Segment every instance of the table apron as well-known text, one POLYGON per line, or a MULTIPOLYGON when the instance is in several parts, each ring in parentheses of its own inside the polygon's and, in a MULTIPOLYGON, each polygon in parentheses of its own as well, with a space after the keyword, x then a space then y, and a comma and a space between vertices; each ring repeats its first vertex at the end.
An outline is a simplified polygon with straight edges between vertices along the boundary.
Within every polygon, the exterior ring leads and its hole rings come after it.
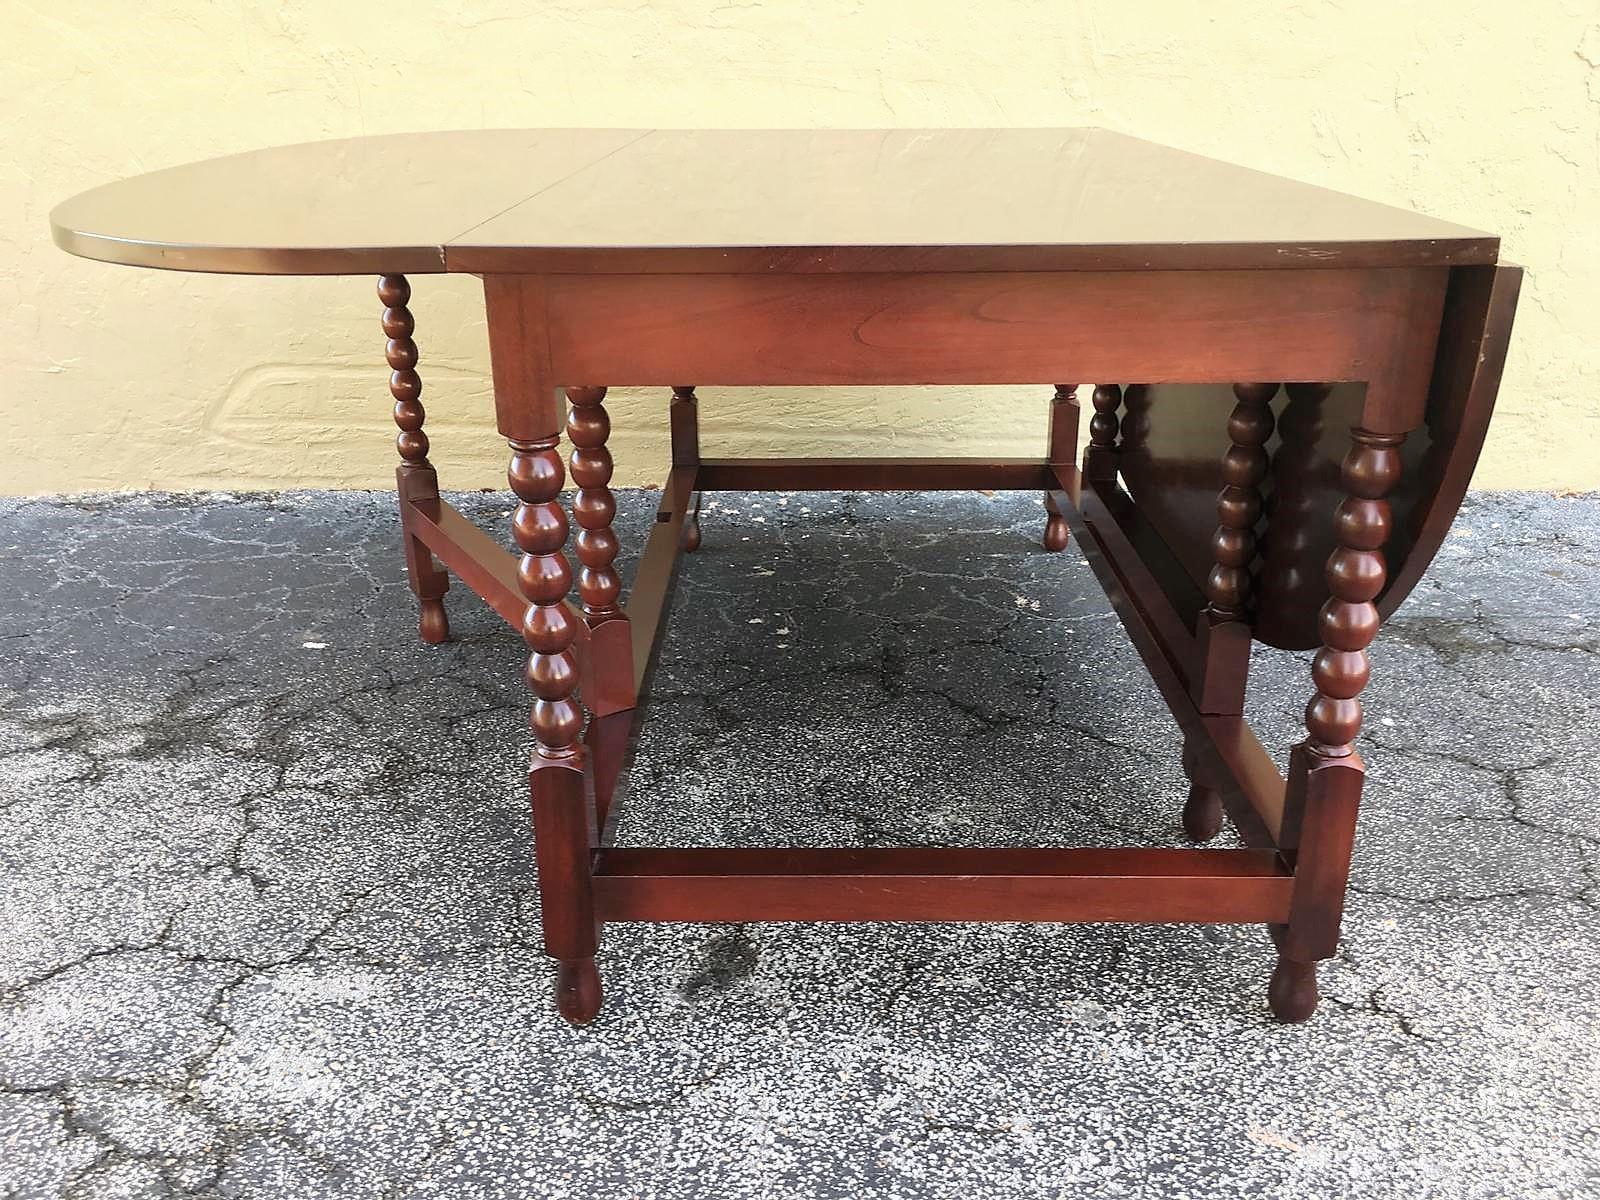
POLYGON ((523 294, 518 303, 541 316, 547 341, 536 350, 553 385, 864 385, 1024 384, 1066 379, 1152 383, 1259 380, 1365 381, 1395 418, 1413 428, 1424 403, 1448 276, 1444 268, 1223 271, 1141 271, 804 276, 696 275, 523 276, 497 285, 523 294))

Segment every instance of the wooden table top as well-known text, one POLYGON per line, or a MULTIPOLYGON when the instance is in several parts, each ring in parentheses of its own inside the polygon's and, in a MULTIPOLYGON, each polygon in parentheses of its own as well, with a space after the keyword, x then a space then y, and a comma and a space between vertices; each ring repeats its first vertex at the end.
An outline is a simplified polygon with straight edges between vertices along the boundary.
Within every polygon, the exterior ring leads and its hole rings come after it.
POLYGON ((1496 262, 1499 239, 1470 228, 1099 129, 981 130, 480 130, 377 136, 266 149, 163 170, 95 188, 62 203, 50 215, 56 244, 84 257, 147 267, 252 274, 420 273, 445 271, 758 272, 1446 266, 1496 262))

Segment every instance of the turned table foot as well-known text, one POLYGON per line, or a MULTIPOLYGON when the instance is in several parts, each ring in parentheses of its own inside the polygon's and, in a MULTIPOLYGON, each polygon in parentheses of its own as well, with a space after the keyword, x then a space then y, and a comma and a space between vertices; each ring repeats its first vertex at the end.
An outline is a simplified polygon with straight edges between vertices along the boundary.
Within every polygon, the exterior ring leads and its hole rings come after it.
POLYGON ((1268 987, 1268 1003, 1274 1018, 1283 1023, 1300 1023, 1309 1019, 1315 1012, 1319 999, 1316 962, 1303 962, 1288 958, 1280 954, 1268 987))
POLYGON ((1196 842, 1207 842, 1216 836, 1222 828, 1224 814, 1220 793, 1201 778, 1199 761, 1192 742, 1186 741, 1183 748, 1182 759, 1183 769, 1191 784, 1182 814, 1182 826, 1187 837, 1196 842))
POLYGON ((419 598, 419 634, 423 642, 430 644, 439 644, 445 642, 449 635, 449 622, 442 598, 425 596, 419 598))
POLYGON ((701 497, 699 493, 695 493, 693 510, 685 520, 681 530, 679 543, 683 551, 692 553, 700 548, 702 539, 699 518, 701 503, 701 497))
POLYGON ((1043 546, 1048 552, 1059 552, 1065 550, 1069 541, 1069 527, 1065 516, 1057 511, 1054 501, 1047 495, 1044 502, 1048 513, 1043 539, 1043 546))
POLYGON ((594 958, 557 961, 556 1000, 558 1010, 563 1018, 573 1025, 584 1025, 592 1021, 599 1011, 603 1000, 603 990, 594 958))
POLYGON ((1221 830, 1223 822, 1223 809, 1220 793, 1198 782, 1192 782, 1182 814, 1182 824, 1187 837, 1196 842, 1207 842, 1214 838, 1221 830))

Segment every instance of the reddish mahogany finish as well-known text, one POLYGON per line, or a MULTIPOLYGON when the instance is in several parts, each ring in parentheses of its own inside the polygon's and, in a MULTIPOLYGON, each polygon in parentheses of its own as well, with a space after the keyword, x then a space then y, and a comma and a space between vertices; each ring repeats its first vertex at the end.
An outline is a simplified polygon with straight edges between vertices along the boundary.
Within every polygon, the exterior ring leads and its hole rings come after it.
POLYGON ((522 553, 518 569, 519 586, 528 605, 521 630, 529 651, 525 675, 536 696, 530 717, 535 743, 530 779, 538 870, 545 885, 541 899, 546 952, 558 960, 557 1001, 562 1014, 575 1024, 589 1021, 599 1009, 601 992, 594 956, 598 938, 587 862, 594 837, 594 814, 584 794, 584 753, 578 741, 585 719, 575 694, 580 673, 574 649, 578 621, 566 599, 573 575, 565 552, 569 521, 559 500, 564 474, 553 419, 550 433, 542 438, 511 441, 510 486, 518 501, 512 520, 513 536, 522 553))
POLYGON ((386 357, 391 370, 389 389, 394 399, 394 419, 399 429, 395 444, 403 463, 397 469, 404 547, 410 585, 420 604, 419 631, 423 641, 437 645, 448 637, 448 621, 442 598, 448 587, 448 576, 438 565, 416 529, 413 505, 439 500, 437 473, 427 458, 430 445, 423 428, 425 413, 421 402, 422 384, 417 370, 418 350, 413 337, 415 321, 408 307, 411 294, 409 283, 402 274, 381 277, 377 293, 384 308, 382 324, 386 339, 386 357))
POLYGON ((1293 750, 1282 834, 1282 847, 1294 854, 1297 884, 1289 921, 1277 939, 1280 961, 1269 996, 1276 1017, 1287 1022, 1308 1019, 1316 1003, 1315 962, 1336 952, 1365 765, 1353 746, 1364 716, 1358 697, 1371 676, 1366 649, 1375 637, 1381 620, 1375 601, 1387 581, 1383 550, 1392 526, 1392 514, 1387 496, 1401 476, 1403 434, 1384 434, 1357 427, 1341 474, 1347 495, 1334 514, 1337 547, 1328 560, 1326 576, 1331 595, 1319 614, 1323 644, 1314 658, 1312 673, 1316 691, 1306 710, 1307 739, 1293 750))
MULTIPOLYGON (((1080 409, 1074 384, 1057 384, 1051 401, 1047 450, 1047 462, 1053 465, 1071 465, 1076 453, 1080 409)), ((1042 542, 1046 550, 1057 552, 1065 550, 1069 539, 1069 528, 1066 519, 1048 489, 1043 496, 1048 518, 1042 542)))
POLYGON ((87 258, 183 270, 278 274, 453 271, 525 273, 799 273, 1144 270, 1159 265, 1187 270, 1450 266, 1495 262, 1498 240, 1487 233, 1100 129, 588 129, 402 133, 279 147, 171 168, 101 186, 60 204, 49 216, 56 243, 87 258))
MULTIPOLYGON (((1234 384, 1236 404, 1226 426, 1230 444, 1221 461, 1222 487, 1216 498, 1217 526, 1210 540, 1212 564, 1205 580, 1206 607, 1196 621, 1195 646, 1197 673, 1191 692, 1202 714, 1231 715, 1241 712, 1247 679, 1253 612, 1252 582, 1257 564, 1257 527, 1265 511, 1261 486, 1270 466, 1265 446, 1273 431, 1274 417, 1270 405, 1279 388, 1277 383, 1234 384)), ((1191 784, 1183 812, 1183 826, 1190 839, 1201 843, 1220 833, 1223 817, 1222 797, 1186 743, 1183 763, 1191 784)))
POLYGON ((558 1008, 572 1022, 591 1020, 602 1003, 596 957, 602 920, 1071 920, 1263 922, 1278 945, 1267 1001, 1280 1021, 1305 1020, 1317 1005, 1316 963, 1336 952, 1365 767, 1357 749, 1368 645, 1442 543, 1471 473, 1492 410, 1520 277, 1485 234, 1098 131, 577 131, 430 134, 295 147, 152 174, 84 194, 52 214, 57 242, 85 256, 179 269, 282 273, 378 270, 396 424, 403 545, 425 640, 444 639, 447 568, 523 634, 533 701, 530 785, 546 951, 555 959, 558 1008), (1078 545, 1176 720, 1190 789, 1182 829, 1203 842, 1230 818, 1247 849, 618 849, 611 844, 683 551, 700 547, 699 497, 704 490, 1013 488, 1044 493, 1046 549, 1078 545), (701 459, 695 387, 740 385, 1025 384, 1084 378, 1122 381, 1095 385, 1083 470, 1074 467, 1078 385, 1056 384, 1041 459, 701 459), (483 274, 498 428, 511 445, 514 556, 440 499, 426 435, 406 272, 444 269, 483 274), (671 387, 672 468, 626 604, 617 570, 606 386, 671 387), (1304 739, 1282 773, 1243 718, 1251 645, 1316 650, 1304 739), (570 440, 578 575, 566 557, 562 424, 570 440), (418 182, 375 210, 366 197, 401 168, 418 182), (742 203, 706 205, 691 177, 742 203))
MULTIPOLYGON (((1435 437, 1432 479, 1459 480, 1449 455, 1475 455, 1484 422, 1470 414, 1493 386, 1477 369, 1435 361, 1504 342, 1505 286, 1458 290, 1441 273, 1274 271, 1270 283, 1230 272, 1078 274, 1069 281, 928 275, 923 281, 820 273, 794 294, 783 279, 611 275, 589 279, 506 274, 485 277, 499 424, 513 444, 518 536, 535 707, 534 801, 548 950, 558 961, 562 1011, 585 1020, 598 998, 594 935, 601 919, 1252 920, 1270 925, 1281 949, 1268 1000, 1280 1020, 1303 1019, 1315 1004, 1315 962, 1335 951, 1361 777, 1353 714, 1380 595, 1396 604, 1378 550, 1393 521, 1386 496, 1395 489, 1436 524, 1441 507, 1428 488, 1404 492, 1404 433, 1414 428, 1466 431, 1453 445, 1435 437), (626 790, 626 760, 639 728, 681 553, 700 545, 696 518, 703 490, 1032 489, 1045 493, 1048 545, 1063 544, 1055 518, 1070 526, 1178 722, 1191 788, 1182 827, 1194 841, 1215 836, 1226 812, 1258 859, 1195 851, 1017 855, 994 851, 803 852, 607 850, 626 790), (1001 382, 1083 358, 1126 379, 1161 377, 1183 358, 1200 378, 1263 368, 1290 380, 1328 366, 1363 376, 1359 385, 1231 383, 1221 413, 1203 388, 1192 410, 1175 407, 1168 383, 1096 384, 1082 474, 1070 465, 1077 409, 1074 385, 1056 385, 1044 459, 702 459, 694 387, 670 384, 673 467, 625 611, 617 591, 603 386, 562 382, 613 366, 608 378, 640 385, 684 376, 737 383, 802 381, 811 362, 822 379, 1001 382), (1242 718, 1251 644, 1260 628, 1299 629, 1327 596, 1306 743, 1282 775, 1242 718), (1357 428, 1337 521, 1313 501, 1330 396, 1356 405, 1357 428), (558 385, 567 388, 583 613, 568 607, 555 435, 558 385), (1284 568, 1319 544, 1326 526, 1335 543, 1320 587, 1284 568), (581 748, 576 686, 592 716, 581 748), (1454 334, 1437 337, 1448 286, 1454 334), (1190 536, 1191 521, 1208 508, 1210 525, 1190 536), (1064 347, 1059 320, 1071 316, 1074 339, 1064 347), (1169 502, 1199 488, 1208 501, 1169 502), (893 321, 862 324, 887 305, 893 321)), ((452 514, 436 500, 416 507, 415 526, 468 579, 503 598, 505 569, 479 564, 464 539, 435 536, 452 514)), ((1406 552, 1432 552, 1419 533, 1406 552)))
MULTIPOLYGON (((696 467, 700 464, 698 430, 698 403, 694 386, 673 386, 669 413, 673 468, 696 467)), ((699 524, 701 497, 697 491, 694 496, 692 513, 682 525, 682 548, 689 553, 698 550, 701 544, 701 532, 699 524)))
POLYGON ((1288 916, 1294 882, 1271 850, 895 848, 759 849, 657 849, 611 848, 596 856, 595 889, 602 917, 615 920, 808 921, 1002 921, 1277 922, 1288 916))
POLYGON ((584 682, 586 707, 592 714, 603 716, 633 708, 636 695, 629 679, 632 657, 632 640, 627 616, 620 604, 621 582, 613 566, 619 545, 612 526, 616 505, 608 485, 613 472, 613 462, 606 444, 611 426, 604 405, 605 387, 576 387, 565 390, 571 406, 566 430, 572 446, 571 475, 577 490, 572 502, 573 515, 580 528, 575 545, 581 567, 576 581, 589 634, 590 663, 584 682))

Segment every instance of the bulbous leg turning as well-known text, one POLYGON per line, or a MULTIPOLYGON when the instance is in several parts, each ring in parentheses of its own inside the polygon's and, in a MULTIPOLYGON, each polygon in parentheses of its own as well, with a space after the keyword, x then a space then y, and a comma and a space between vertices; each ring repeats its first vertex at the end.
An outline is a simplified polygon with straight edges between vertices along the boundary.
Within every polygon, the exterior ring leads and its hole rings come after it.
POLYGON ((422 640, 429 644, 439 644, 445 642, 449 635, 449 627, 447 615, 442 599, 435 597, 420 597, 419 631, 422 640))
POLYGON ((701 531, 699 521, 701 502, 700 494, 696 493, 694 499, 694 507, 692 511, 686 518, 681 528, 679 543, 681 548, 684 552, 691 553, 697 551, 701 545, 701 531))
POLYGON ((384 306, 382 325, 386 338, 385 356, 391 368, 390 389, 394 402, 393 416, 398 430, 396 446, 401 459, 397 480, 409 583, 419 602, 419 633, 424 643, 439 644, 448 639, 449 625, 442 599, 448 588, 448 575, 425 544, 411 533, 409 512, 412 501, 439 498, 438 477, 427 456, 431 444, 423 428, 426 413, 421 402, 422 384, 417 370, 418 350, 413 337, 415 322, 409 308, 410 286, 403 274, 381 277, 377 295, 384 306))
POLYGON ((1196 842, 1207 842, 1214 838, 1221 830, 1223 822, 1223 808, 1220 793, 1197 782, 1192 781, 1182 815, 1182 823, 1186 836, 1196 842))
MULTIPOLYGON (((1064 551, 1069 542, 1069 528, 1065 517, 1051 510, 1048 514, 1043 540, 1043 546, 1047 551, 1056 552, 1064 551)), ((1051 507, 1047 500, 1047 508, 1051 507)))
POLYGON ((598 1014, 604 998, 600 977, 593 958, 571 960, 558 960, 556 987, 556 1000, 558 1009, 563 1018, 575 1026, 587 1025, 598 1014))
POLYGON ((1220 793, 1202 781, 1198 757, 1191 743, 1186 741, 1183 748, 1182 767, 1191 784, 1182 815, 1182 826, 1187 837, 1196 842, 1208 842, 1220 832, 1223 822, 1223 809, 1220 793))
POLYGON ((1317 963, 1291 960, 1280 953, 1268 987, 1268 1002, 1274 1017, 1281 1023, 1301 1023, 1313 1016, 1318 1004, 1317 963))
MULTIPOLYGON (((513 440, 508 480, 518 502, 512 517, 513 536, 522 554, 517 571, 518 585, 528 605, 521 628, 529 653, 524 676, 536 696, 529 721, 535 744, 528 772, 545 953, 558 961, 556 997, 560 1013, 575 1024, 587 1021, 599 1010, 600 990, 594 963, 599 928, 594 907, 590 859, 595 840, 594 813, 587 796, 585 755, 580 740, 586 717, 577 695, 580 668, 574 646, 582 619, 565 601, 574 576, 565 553, 569 522, 560 500, 564 472, 556 433, 529 441, 513 440)), ((600 580, 591 577, 588 592, 598 599, 600 580)), ((590 558, 598 563, 597 547, 590 545, 590 558)))
POLYGON ((1401 477, 1403 435, 1356 427, 1351 432, 1352 444, 1340 470, 1344 496, 1334 513, 1335 547, 1325 568, 1329 597, 1318 615, 1322 642, 1311 667, 1315 693, 1305 712, 1306 740, 1292 748, 1279 846, 1294 853, 1294 884, 1288 921, 1272 931, 1280 953, 1267 995, 1273 1014, 1282 1022, 1306 1021, 1317 1007, 1316 962, 1333 956, 1337 949, 1366 766, 1355 746, 1364 719, 1360 696, 1371 676, 1367 650, 1382 621, 1376 603, 1387 581, 1384 548, 1394 519, 1388 496, 1401 477))

